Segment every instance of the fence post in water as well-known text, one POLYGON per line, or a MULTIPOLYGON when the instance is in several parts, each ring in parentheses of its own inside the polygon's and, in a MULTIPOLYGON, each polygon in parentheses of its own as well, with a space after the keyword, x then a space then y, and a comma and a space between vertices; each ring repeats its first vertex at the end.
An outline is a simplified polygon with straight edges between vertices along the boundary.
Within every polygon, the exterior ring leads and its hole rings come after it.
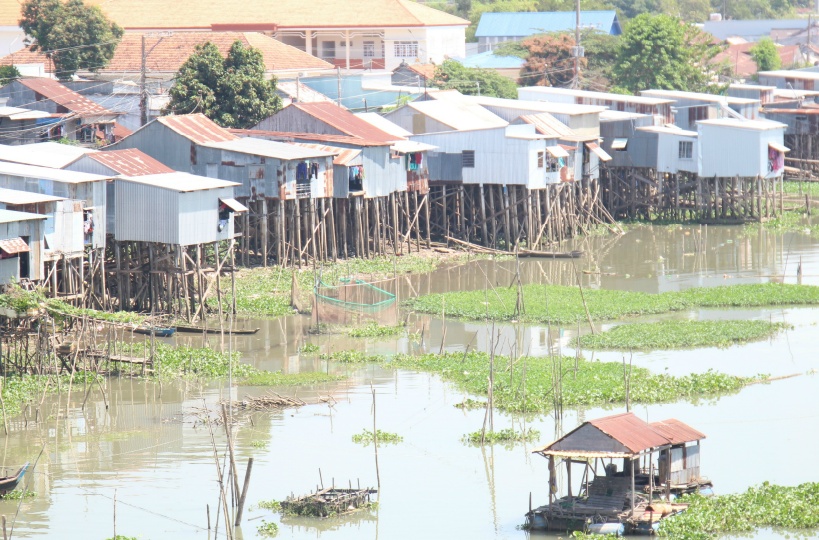
POLYGON ((248 461, 245 478, 241 494, 239 498, 239 502, 237 512, 235 524, 236 527, 240 526, 242 518, 243 512, 243 508, 246 498, 249 486, 249 485, 254 458, 250 457, 248 461))
POLYGON ((114 490, 113 505, 113 536, 115 540, 117 538, 116 527, 116 506, 117 496, 116 489, 114 490))
POLYGON ((380 476, 378 460, 377 432, 376 421, 376 393, 374 388, 371 383, 371 387, 373 399, 373 435, 375 454, 375 461, 377 480, 377 484, 380 498, 381 485, 380 487, 380 476))
POLYGON ((7 519, 5 515, 3 515, 2 518, 2 522, 3 540, 8 540, 7 529, 7 519))

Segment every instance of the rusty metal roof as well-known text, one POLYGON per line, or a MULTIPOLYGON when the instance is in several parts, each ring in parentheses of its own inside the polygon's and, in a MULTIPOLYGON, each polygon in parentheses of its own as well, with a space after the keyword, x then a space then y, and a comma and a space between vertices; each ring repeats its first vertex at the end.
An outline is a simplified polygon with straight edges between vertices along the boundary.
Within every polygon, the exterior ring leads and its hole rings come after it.
POLYGON ((599 456, 600 452, 620 456, 634 456, 652 448, 671 445, 672 441, 632 413, 621 413, 585 422, 561 438, 535 451, 543 455, 591 457, 599 456))
POLYGON ((20 237, 16 237, 14 238, 0 240, 0 250, 9 255, 14 255, 23 252, 28 252, 30 251, 29 247, 24 240, 20 237))
POLYGON ((102 164, 120 174, 130 177, 174 172, 174 170, 158 161, 150 156, 137 149, 125 149, 119 150, 102 151, 88 154, 88 157, 102 164))
POLYGON ((706 435, 686 424, 676 419, 669 419, 650 423, 650 426, 672 442, 673 445, 705 439, 706 435))
POLYGON ((173 115, 158 117, 157 121, 179 134, 195 143, 202 144, 230 141, 240 138, 238 136, 221 127, 201 113, 196 114, 182 115, 173 115))
POLYGON ((345 166, 347 165, 361 154, 361 150, 356 149, 343 148, 311 143, 294 143, 300 146, 311 148, 332 153, 335 155, 333 162, 334 165, 345 166))
POLYGON ((18 81, 28 88, 72 112, 82 116, 114 116, 116 114, 91 100, 68 88, 54 79, 40 78, 22 78, 18 81))
POLYGON ((296 140, 355 145, 360 147, 379 146, 391 146, 392 142, 380 140, 369 140, 346 135, 336 135, 274 131, 247 129, 229 129, 231 133, 239 135, 260 138, 265 138, 273 140, 284 140, 291 141, 296 140))
POLYGON ((396 137, 374 126, 368 122, 357 117, 347 109, 340 107, 333 103, 324 102, 300 103, 289 104, 322 121, 347 135, 364 139, 379 141, 394 141, 396 137))

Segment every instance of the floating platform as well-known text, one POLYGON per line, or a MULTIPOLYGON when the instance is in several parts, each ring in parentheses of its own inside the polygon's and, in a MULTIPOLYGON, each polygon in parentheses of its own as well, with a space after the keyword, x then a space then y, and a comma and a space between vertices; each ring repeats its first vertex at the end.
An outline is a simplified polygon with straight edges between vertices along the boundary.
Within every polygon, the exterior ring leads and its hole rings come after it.
POLYGON ((378 491, 371 488, 358 489, 350 488, 350 489, 331 487, 300 497, 289 497, 280 503, 284 513, 291 515, 322 517, 327 517, 346 513, 369 507, 371 503, 371 495, 378 491))

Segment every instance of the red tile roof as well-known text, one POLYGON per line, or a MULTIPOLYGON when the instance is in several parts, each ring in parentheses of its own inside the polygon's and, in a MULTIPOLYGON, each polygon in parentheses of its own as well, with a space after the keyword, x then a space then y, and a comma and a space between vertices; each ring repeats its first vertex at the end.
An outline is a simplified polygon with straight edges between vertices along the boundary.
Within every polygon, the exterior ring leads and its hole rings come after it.
POLYGON ((108 167, 117 173, 126 176, 140 176, 173 172, 175 171, 148 155, 137 149, 124 149, 122 150, 114 150, 94 152, 87 154, 87 157, 96 161, 108 167))
MULTIPOLYGON (((164 36, 154 33, 146 35, 146 50, 150 51, 146 59, 147 72, 164 73, 175 73, 194 51, 195 47, 209 41, 217 47, 222 55, 226 56, 234 42, 239 41, 247 47, 253 47, 261 51, 266 70, 270 72, 301 70, 326 70, 335 69, 332 64, 273 38, 257 32, 179 32, 164 36)), ((129 32, 124 35, 109 64, 97 72, 101 73, 139 73, 141 69, 141 48, 142 34, 129 32)), ((0 58, 0 65, 43 64, 46 73, 53 73, 53 65, 49 58, 42 54, 26 48, 0 58)))
MULTIPOLYGON (((98 5, 109 18, 126 29, 241 29, 245 30, 287 28, 328 28, 462 26, 469 26, 469 21, 410 0, 314 0, 309 2, 302 0, 245 0, 229 3, 222 0, 87 0, 87 4, 98 5)), ((0 25, 17 26, 21 15, 20 4, 12 0, 2 0, 0 4, 0 25)))
POLYGON ((706 435, 676 419, 669 419, 661 421, 649 423, 651 427, 670 440, 674 445, 705 439, 706 435))
POLYGON ((329 143, 344 143, 363 147, 368 146, 391 146, 391 142, 381 140, 377 141, 370 140, 344 135, 336 135, 272 131, 264 130, 242 129, 229 129, 230 132, 241 136, 247 136, 259 138, 266 138, 276 140, 305 140, 329 143))
MULTIPOLYGON (((752 42, 746 42, 746 43, 732 44, 718 54, 712 59, 711 63, 714 64, 725 62, 730 66, 733 74, 740 77, 748 77, 757 73, 758 69, 757 65, 750 54, 750 49, 756 44, 752 42)), ((797 62, 799 51, 799 46, 793 45, 783 46, 777 45, 777 51, 779 54, 782 66, 792 66, 797 62)))
POLYGON ((98 116, 110 116, 116 114, 87 98, 72 90, 55 80, 46 78, 20 78, 18 82, 49 100, 59 105, 64 107, 68 110, 79 115, 98 116))
POLYGON ((410 70, 420 75, 426 79, 430 80, 434 79, 434 76, 436 68, 436 64, 422 64, 411 64, 407 66, 410 70))
POLYGON ((333 103, 321 102, 311 103, 294 103, 288 106, 295 107, 335 128, 345 134, 351 136, 376 141, 394 141, 397 137, 379 129, 368 122, 357 117, 348 110, 333 103))
POLYGON ((227 141, 239 139, 240 137, 219 126, 200 112, 196 114, 182 115, 172 115, 159 117, 157 121, 179 134, 195 143, 202 144, 227 141))

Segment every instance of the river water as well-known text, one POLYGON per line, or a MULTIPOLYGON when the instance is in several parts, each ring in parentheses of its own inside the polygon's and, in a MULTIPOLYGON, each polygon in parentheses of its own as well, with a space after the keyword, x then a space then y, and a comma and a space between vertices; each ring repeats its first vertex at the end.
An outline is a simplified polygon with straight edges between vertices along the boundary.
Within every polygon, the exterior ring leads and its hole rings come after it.
MULTIPOLYGON (((495 413, 495 429, 528 426, 541 431, 541 442, 528 445, 475 447, 460 442, 461 435, 481 429, 485 413, 455 408, 466 396, 431 374, 332 364, 297 353, 303 343, 317 343, 323 351, 355 349, 384 353, 488 348, 492 329, 485 324, 395 312, 383 323, 404 321, 424 339, 367 340, 309 333, 310 318, 294 316, 242 324, 261 327, 257 335, 236 337, 231 345, 256 367, 293 373, 320 370, 349 376, 343 381, 294 391, 312 405, 247 417, 236 432, 237 462, 242 477, 248 457, 255 458, 245 519, 237 538, 261 538, 256 528, 265 520, 279 524, 278 538, 342 540, 351 539, 499 539, 552 538, 519 530, 531 496, 535 506, 548 500, 546 460, 530 452, 587 419, 624 411, 623 407, 564 412, 561 432, 551 416, 525 418, 495 413), (403 443, 380 447, 378 457, 381 486, 378 509, 330 519, 286 518, 251 507, 257 502, 310 492, 320 484, 376 486, 377 480, 373 449, 352 443, 351 436, 373 426, 373 389, 376 395, 376 427, 402 435, 403 443)), ((39 413, 9 420, 9 436, 2 437, 4 467, 12 467, 28 460, 37 465, 27 484, 37 497, 21 501, 0 501, 0 513, 14 523, 14 538, 106 539, 115 533, 145 539, 216 539, 216 530, 207 531, 209 504, 211 525, 216 528, 218 491, 213 446, 223 455, 226 441, 220 429, 212 436, 197 414, 230 394, 235 399, 267 392, 269 388, 228 387, 228 383, 154 383, 124 377, 107 381, 105 395, 94 386, 83 408, 85 388, 47 398, 39 413)), ((754 318, 786 322, 794 327, 770 340, 730 348, 634 353, 633 363, 677 375, 714 369, 734 374, 802 375, 748 388, 718 399, 634 407, 634 413, 649 421, 675 417, 708 434, 702 448, 702 471, 714 481, 716 493, 737 492, 764 481, 790 485, 819 479, 811 450, 819 444, 819 379, 804 373, 819 369, 816 341, 819 309, 698 310, 671 315, 689 318, 754 318)), ((803 234, 743 233, 738 227, 687 227, 636 227, 622 236, 589 237, 570 247, 586 250, 587 256, 578 260, 525 260, 520 263, 522 281, 575 284, 578 277, 585 287, 660 292, 694 287, 770 281, 797 282, 797 265, 802 266, 802 284, 819 284, 819 242, 803 234)), ((400 276, 391 285, 401 299, 417 294, 510 285, 515 273, 515 262, 478 261, 418 276, 400 276)), ((579 329, 510 325, 497 325, 503 347, 534 356, 555 350, 574 355, 569 343, 579 329)), ((621 361, 622 353, 596 353, 595 359, 621 361)), ((180 339, 201 346, 201 336, 180 339)), ((212 346, 228 346, 211 336, 212 346)))

